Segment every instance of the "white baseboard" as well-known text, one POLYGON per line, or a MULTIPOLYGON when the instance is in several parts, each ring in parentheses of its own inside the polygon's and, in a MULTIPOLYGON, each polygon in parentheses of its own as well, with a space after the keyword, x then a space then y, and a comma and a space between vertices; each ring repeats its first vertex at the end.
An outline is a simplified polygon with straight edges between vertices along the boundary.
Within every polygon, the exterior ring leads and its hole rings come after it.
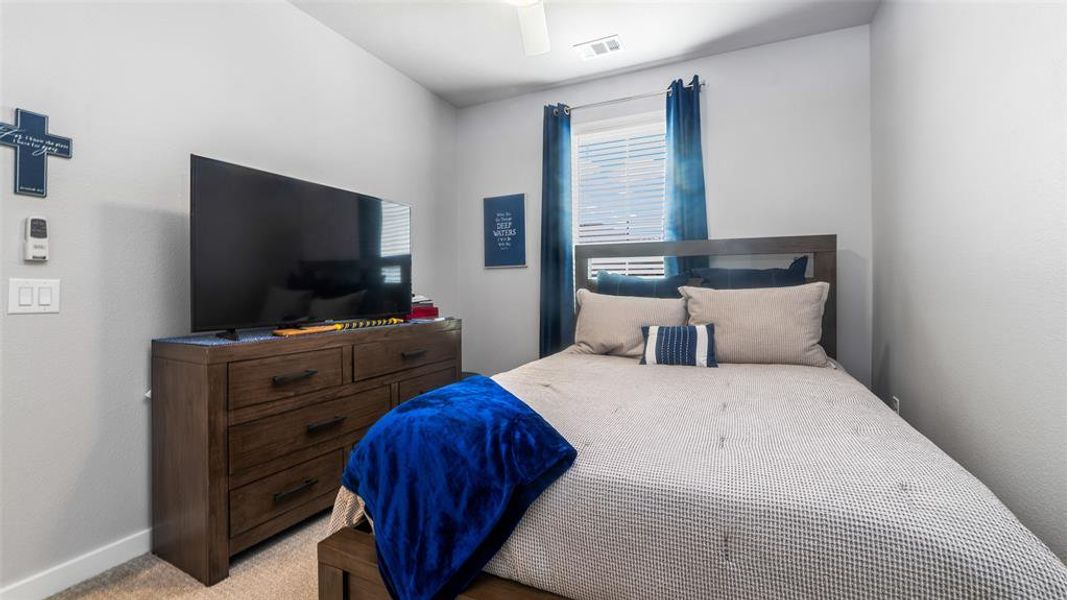
POLYGON ((0 600, 40 600, 92 577, 111 568, 150 551, 151 547, 151 529, 145 529, 52 567, 0 589, 0 600))

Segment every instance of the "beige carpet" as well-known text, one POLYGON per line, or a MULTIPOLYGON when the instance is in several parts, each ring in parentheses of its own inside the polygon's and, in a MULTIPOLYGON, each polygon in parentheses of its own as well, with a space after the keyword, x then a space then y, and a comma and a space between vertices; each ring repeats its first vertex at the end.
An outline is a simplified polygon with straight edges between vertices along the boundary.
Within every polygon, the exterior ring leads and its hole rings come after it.
POLYGON ((324 536, 330 516, 326 514, 236 557, 231 564, 229 578, 209 588, 174 567, 151 554, 143 555, 51 597, 52 600, 95 599, 171 599, 194 600, 227 599, 317 599, 317 572, 316 545, 324 536))

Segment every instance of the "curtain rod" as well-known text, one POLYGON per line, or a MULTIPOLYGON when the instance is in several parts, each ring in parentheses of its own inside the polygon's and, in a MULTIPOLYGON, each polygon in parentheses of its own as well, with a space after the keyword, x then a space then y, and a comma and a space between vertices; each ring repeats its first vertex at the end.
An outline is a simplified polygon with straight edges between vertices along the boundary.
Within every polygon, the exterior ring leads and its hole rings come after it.
MULTIPOLYGON (((579 109, 591 108, 622 103, 640 99, 670 94, 670 87, 666 88, 667 89, 635 95, 586 104, 575 106, 565 106, 565 111, 569 113, 579 109)), ((702 88, 706 85, 702 80, 698 85, 702 88)), ((684 86, 688 88, 692 86, 684 86)))

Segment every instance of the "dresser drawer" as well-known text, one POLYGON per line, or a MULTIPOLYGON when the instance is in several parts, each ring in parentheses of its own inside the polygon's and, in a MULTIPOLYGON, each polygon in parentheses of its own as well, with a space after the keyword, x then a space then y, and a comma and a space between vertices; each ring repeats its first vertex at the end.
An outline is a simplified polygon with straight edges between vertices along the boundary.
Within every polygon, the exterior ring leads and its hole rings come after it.
POLYGON ((443 386, 447 385, 456 381, 455 369, 451 368, 433 372, 409 379, 403 380, 398 383, 398 401, 403 402, 424 393, 443 386))
POLYGON ((231 491, 229 495, 230 515, 230 537, 234 536, 304 504, 322 495, 337 490, 344 467, 344 450, 338 449, 323 456, 298 465, 231 491))
POLYGON ((233 409, 305 393, 342 384, 342 361, 343 353, 340 347, 232 363, 229 364, 229 408, 233 409))
POLYGON ((357 394, 313 405, 235 426, 229 428, 229 472, 233 474, 249 467, 285 456, 293 452, 312 445, 371 425, 390 409, 390 390, 384 386, 357 394))
POLYGON ((390 340, 354 346, 353 352, 354 362, 353 369, 355 380, 364 379, 432 363, 457 358, 458 332, 442 332, 417 338, 390 340))

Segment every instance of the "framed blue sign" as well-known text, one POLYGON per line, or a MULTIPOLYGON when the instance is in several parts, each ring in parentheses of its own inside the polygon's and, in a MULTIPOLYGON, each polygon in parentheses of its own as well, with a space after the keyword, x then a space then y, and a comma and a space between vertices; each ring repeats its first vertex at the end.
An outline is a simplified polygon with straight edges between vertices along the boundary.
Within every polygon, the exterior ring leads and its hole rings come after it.
POLYGON ((525 244, 525 227, 524 194, 484 198, 484 267, 489 268, 522 268, 526 267, 525 244))
POLYGON ((72 139, 48 133, 48 116, 18 108, 16 108, 14 125, 0 122, 0 145, 15 148, 15 193, 43 197, 47 196, 47 160, 50 155, 69 159, 72 155, 72 139))

